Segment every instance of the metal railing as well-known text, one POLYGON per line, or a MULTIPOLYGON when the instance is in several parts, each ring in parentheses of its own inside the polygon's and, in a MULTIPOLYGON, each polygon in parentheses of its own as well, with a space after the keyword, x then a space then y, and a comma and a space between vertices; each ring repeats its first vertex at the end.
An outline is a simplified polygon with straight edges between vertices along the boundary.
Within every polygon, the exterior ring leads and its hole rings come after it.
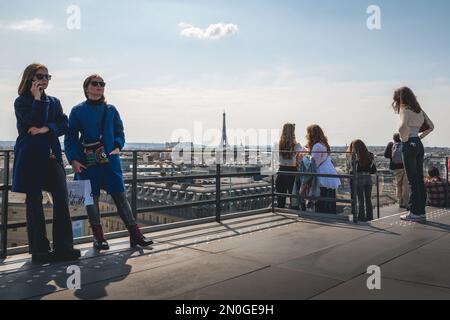
MULTIPOLYGON (((222 164, 216 164, 216 171, 212 174, 204 174, 149 177, 138 177, 138 153, 157 153, 170 152, 170 149, 162 149, 158 150, 125 150, 121 152, 126 153, 132 153, 132 163, 131 178, 124 179, 124 183, 131 185, 131 206, 133 214, 136 218, 138 213, 145 213, 169 209, 183 208, 187 207, 205 205, 215 205, 215 221, 220 222, 222 217, 221 208, 221 203, 226 202, 259 198, 271 198, 270 212, 276 212, 275 197, 282 196, 300 199, 299 195, 286 194, 275 192, 275 175, 313 176, 320 177, 332 177, 342 179, 349 179, 353 185, 353 190, 356 190, 356 182, 359 175, 356 170, 355 163, 355 156, 352 154, 352 162, 353 174, 326 174, 295 172, 284 172, 280 171, 270 173, 252 172, 222 173, 222 164), (194 179, 215 179, 215 199, 194 201, 184 203, 138 208, 137 206, 138 194, 137 190, 139 184, 151 182, 161 182, 191 180, 194 179), (221 193, 221 178, 246 177, 254 177, 256 176, 271 176, 270 182, 271 192, 240 196, 222 198, 221 193)), ((3 154, 4 165, 3 172, 3 183, 0 187, 2 194, 2 202, 1 207, 2 216, 0 229, 1 233, 1 252, 0 257, 6 258, 8 251, 7 243, 8 239, 8 230, 17 228, 26 227, 27 223, 23 221, 9 223, 8 218, 9 200, 9 196, 12 186, 9 182, 10 178, 10 163, 12 150, 0 150, 3 154)), ((305 200, 333 201, 337 203, 347 203, 352 205, 353 222, 358 222, 358 216, 356 210, 356 192, 351 192, 351 196, 349 200, 345 199, 318 197, 300 197, 305 200)), ((379 179, 381 175, 376 174, 377 213, 378 219, 380 216, 380 198, 379 179)), ((117 216, 117 212, 112 211, 110 212, 102 212, 100 217, 106 217, 117 216)), ((71 217, 72 221, 87 220, 87 215, 71 217)), ((449 173, 447 164, 446 177, 448 182, 449 173)), ((46 223, 52 223, 53 219, 46 219, 46 223)), ((445 204, 448 208, 448 197, 445 204)), ((333 152, 332 153, 341 154, 344 152, 333 152)), ((448 165, 449 157, 445 157, 448 165)))

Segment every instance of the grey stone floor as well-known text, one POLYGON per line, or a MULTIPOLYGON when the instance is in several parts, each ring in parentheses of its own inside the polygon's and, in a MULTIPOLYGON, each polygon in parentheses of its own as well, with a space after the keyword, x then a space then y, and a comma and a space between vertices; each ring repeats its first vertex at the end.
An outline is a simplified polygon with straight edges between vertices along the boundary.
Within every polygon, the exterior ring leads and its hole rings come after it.
POLYGON ((221 224, 211 223, 157 232, 150 235, 156 242, 151 249, 129 250, 127 238, 111 240, 111 251, 100 254, 94 253, 90 244, 80 245, 84 257, 74 264, 81 268, 81 290, 67 289, 66 281, 69 275, 65 272, 70 263, 45 265, 31 264, 28 255, 16 255, 0 264, 0 299, 181 299, 185 300, 208 299, 450 299, 450 210, 428 208, 428 222, 419 224, 400 221, 398 214, 368 223, 355 224, 341 220, 317 219, 310 217, 300 217, 284 213, 268 213, 226 220, 221 224), (366 272, 370 265, 378 265, 381 270, 381 290, 368 290, 366 283, 369 276, 366 272))

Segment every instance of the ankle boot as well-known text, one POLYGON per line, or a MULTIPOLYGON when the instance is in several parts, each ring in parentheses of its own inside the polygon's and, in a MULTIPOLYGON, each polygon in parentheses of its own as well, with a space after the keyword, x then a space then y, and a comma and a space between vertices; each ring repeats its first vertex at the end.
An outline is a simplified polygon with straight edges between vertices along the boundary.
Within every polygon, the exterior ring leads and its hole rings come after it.
POLYGON ((101 225, 97 225, 99 226, 94 226, 92 227, 93 235, 93 245, 95 249, 100 250, 108 250, 109 248, 109 244, 108 244, 104 235, 103 230, 101 225))
POLYGON ((150 239, 147 239, 141 232, 138 226, 134 225, 129 227, 128 228, 130 235, 130 247, 135 247, 138 245, 144 247, 151 245, 154 242, 150 239))

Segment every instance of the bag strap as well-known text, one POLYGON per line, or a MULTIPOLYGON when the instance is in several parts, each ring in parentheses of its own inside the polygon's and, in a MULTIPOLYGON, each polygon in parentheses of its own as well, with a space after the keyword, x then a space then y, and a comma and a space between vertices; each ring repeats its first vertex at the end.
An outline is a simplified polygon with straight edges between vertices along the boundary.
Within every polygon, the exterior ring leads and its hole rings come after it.
POLYGON ((328 154, 324 161, 322 161, 320 165, 316 167, 317 171, 327 160, 328 162, 329 156, 328 154))
POLYGON ((107 105, 105 104, 103 104, 103 111, 101 123, 100 128, 100 134, 99 141, 101 141, 102 143, 103 137, 103 132, 105 127, 107 112, 107 105))

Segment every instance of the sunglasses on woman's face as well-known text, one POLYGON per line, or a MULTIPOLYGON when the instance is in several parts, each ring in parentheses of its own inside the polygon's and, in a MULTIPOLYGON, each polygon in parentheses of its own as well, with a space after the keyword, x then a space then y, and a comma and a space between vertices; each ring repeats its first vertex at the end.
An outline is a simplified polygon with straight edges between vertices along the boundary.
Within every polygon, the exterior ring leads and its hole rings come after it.
POLYGON ((106 86, 106 83, 102 81, 91 81, 90 84, 95 87, 99 86, 103 88, 106 86))
POLYGON ((37 73, 35 76, 37 80, 41 80, 45 79, 47 80, 51 80, 52 76, 48 74, 41 74, 37 73))

